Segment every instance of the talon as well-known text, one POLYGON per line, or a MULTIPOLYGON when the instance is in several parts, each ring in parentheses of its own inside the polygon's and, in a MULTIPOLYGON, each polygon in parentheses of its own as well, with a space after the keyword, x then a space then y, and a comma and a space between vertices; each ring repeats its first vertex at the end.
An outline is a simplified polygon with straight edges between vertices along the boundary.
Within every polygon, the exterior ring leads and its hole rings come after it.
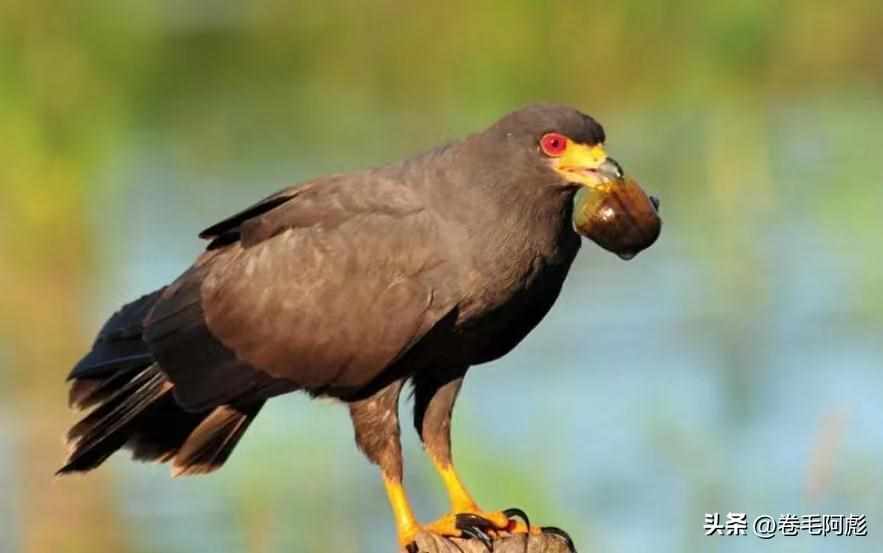
POLYGON ((482 530, 495 529, 496 527, 492 521, 473 513, 460 513, 455 515, 455 528, 462 530, 470 528, 474 528, 482 530))
POLYGON ((493 543, 489 535, 481 529, 477 527, 467 527, 460 529, 462 535, 472 538, 477 539, 482 542, 488 551, 493 552, 493 543))
POLYGON ((541 533, 553 535, 562 539, 566 544, 571 552, 572 553, 576 553, 575 545, 567 532, 559 528, 551 526, 544 526, 539 529, 543 532, 541 533))
POLYGON ((522 510, 518 508, 510 508, 502 511, 505 516, 510 519, 517 518, 522 520, 529 534, 531 528, 529 519, 526 513, 522 510))

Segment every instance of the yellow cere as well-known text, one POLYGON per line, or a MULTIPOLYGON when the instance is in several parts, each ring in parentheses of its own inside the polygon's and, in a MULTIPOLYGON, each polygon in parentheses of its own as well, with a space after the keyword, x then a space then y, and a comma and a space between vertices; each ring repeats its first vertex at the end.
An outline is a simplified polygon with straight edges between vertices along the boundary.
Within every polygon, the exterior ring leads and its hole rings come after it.
POLYGON ((590 145, 574 142, 568 138, 567 147, 562 155, 552 159, 552 167, 569 182, 579 183, 594 189, 606 189, 610 187, 611 181, 596 171, 608 156, 602 144, 590 145))

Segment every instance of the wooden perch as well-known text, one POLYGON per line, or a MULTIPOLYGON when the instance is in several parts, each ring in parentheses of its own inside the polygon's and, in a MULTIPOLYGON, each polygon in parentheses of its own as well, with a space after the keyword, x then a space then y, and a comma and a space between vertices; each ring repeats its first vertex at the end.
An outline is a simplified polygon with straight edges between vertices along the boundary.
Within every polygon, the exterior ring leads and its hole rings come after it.
MULTIPOLYGON (((493 553, 572 553, 563 539, 551 534, 534 535, 520 534, 502 536, 493 540, 493 553)), ((476 539, 452 538, 445 538, 424 532, 417 536, 416 541, 419 553, 489 553, 484 543, 476 539)), ((404 549, 399 553, 408 553, 404 549)))

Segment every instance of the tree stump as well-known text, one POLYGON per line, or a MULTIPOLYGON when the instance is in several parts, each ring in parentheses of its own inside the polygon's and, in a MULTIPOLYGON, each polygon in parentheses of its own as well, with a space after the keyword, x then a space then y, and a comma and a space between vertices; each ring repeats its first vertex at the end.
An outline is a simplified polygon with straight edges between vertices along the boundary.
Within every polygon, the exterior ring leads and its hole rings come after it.
MULTIPOLYGON (((498 537, 492 541, 493 553, 571 553, 569 546, 562 538, 552 534, 533 535, 521 534, 511 534, 498 537)), ((479 539, 455 538, 446 538, 422 531, 416 538, 418 553, 489 553, 488 548, 479 539)), ((404 548, 400 553, 408 553, 404 548)))

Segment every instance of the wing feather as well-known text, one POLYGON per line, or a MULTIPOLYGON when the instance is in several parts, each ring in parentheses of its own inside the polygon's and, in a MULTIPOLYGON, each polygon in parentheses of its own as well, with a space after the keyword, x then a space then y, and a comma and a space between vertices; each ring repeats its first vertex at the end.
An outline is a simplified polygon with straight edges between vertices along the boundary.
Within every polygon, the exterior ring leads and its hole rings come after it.
POLYGON ((390 180, 363 177, 310 183, 298 189, 298 193, 251 218, 231 218, 227 224, 209 228, 209 236, 237 229, 239 239, 207 253, 166 291, 147 321, 146 337, 162 369, 175 384, 176 398, 186 407, 199 410, 265 389, 265 395, 298 388, 318 392, 358 390, 375 380, 452 308, 437 295, 446 258, 435 221, 406 186, 390 180))

